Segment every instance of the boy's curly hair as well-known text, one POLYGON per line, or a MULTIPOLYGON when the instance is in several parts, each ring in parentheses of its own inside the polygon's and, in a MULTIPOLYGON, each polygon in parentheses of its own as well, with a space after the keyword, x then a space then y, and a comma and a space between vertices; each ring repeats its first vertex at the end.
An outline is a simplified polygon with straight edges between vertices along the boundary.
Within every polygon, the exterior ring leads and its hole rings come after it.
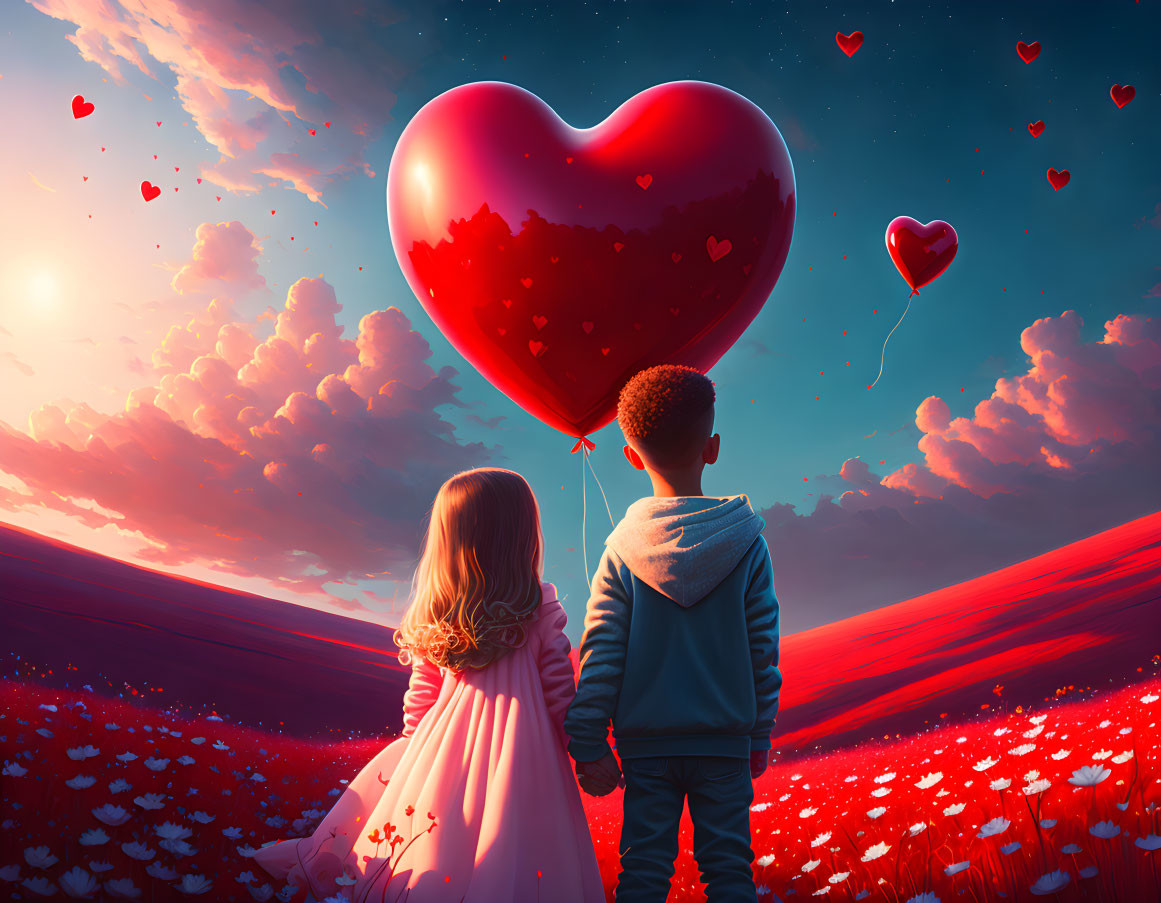
POLYGON ((658 365, 639 372, 629 380, 621 390, 618 401, 617 420, 626 437, 642 448, 661 466, 674 466, 686 463, 684 459, 698 452, 710 426, 716 395, 712 380, 695 368, 679 365, 658 365))

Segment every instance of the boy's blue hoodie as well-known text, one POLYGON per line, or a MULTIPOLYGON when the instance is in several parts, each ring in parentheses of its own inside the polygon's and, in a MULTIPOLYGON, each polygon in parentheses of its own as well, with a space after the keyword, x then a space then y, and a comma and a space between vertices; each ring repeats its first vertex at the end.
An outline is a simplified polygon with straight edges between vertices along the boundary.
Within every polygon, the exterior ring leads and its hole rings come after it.
POLYGON ((593 579, 580 652, 581 667, 576 696, 567 713, 565 728, 570 737, 569 752, 577 762, 596 761, 609 752, 607 736, 610 719, 621 758, 686 755, 748 757, 752 750, 769 749, 782 679, 778 667, 779 623, 769 550, 761 531, 765 523, 743 495, 726 498, 695 496, 644 498, 634 503, 606 541, 606 548, 593 579))

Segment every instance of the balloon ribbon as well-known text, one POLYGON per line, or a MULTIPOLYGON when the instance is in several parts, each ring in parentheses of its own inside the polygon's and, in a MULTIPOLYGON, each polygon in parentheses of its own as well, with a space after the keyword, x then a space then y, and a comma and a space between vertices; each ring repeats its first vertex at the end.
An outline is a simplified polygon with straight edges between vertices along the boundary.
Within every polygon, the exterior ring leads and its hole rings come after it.
POLYGON ((884 341, 881 354, 880 370, 874 382, 867 388, 869 389, 874 387, 881 377, 883 370, 885 355, 885 350, 888 342, 894 332, 902 322, 910 308, 912 296, 919 294, 917 289, 913 289, 911 293, 908 297, 907 305, 903 314, 893 328, 884 341))

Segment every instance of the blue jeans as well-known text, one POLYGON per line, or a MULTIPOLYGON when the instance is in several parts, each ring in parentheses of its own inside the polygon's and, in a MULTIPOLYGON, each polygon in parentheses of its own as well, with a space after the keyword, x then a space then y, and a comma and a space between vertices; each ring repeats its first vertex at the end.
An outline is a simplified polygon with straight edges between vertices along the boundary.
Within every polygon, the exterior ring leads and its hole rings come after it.
POLYGON ((693 849, 706 889, 708 903, 756 903, 757 897, 752 872, 753 853, 750 844, 749 807, 754 798, 748 759, 707 756, 628 758, 621 762, 625 780, 624 815, 620 846, 621 869, 616 890, 616 903, 664 903, 668 895, 678 849, 679 825, 686 797, 694 829, 693 849))

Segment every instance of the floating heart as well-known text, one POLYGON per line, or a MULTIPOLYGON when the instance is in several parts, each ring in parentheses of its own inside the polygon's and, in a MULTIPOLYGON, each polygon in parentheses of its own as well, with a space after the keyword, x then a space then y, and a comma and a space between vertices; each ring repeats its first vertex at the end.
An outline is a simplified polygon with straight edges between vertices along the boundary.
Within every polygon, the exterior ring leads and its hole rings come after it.
POLYGON ((1043 120, 1036 121, 1038 122, 1028 124, 1028 130, 1033 137, 1039 137, 1043 132, 1045 128, 1045 124, 1043 120))
POLYGON ((1039 41, 1028 44, 1022 41, 1018 41, 1017 46, 1017 52, 1020 57, 1026 64, 1030 64, 1033 60, 1037 58, 1041 51, 1041 45, 1039 41))
POLYGON ((1068 184, 1070 177, 1070 172, 1067 170, 1058 171, 1053 168, 1049 168, 1047 172, 1048 181, 1052 184, 1054 190, 1058 190, 1068 184))
POLYGON ((1110 90, 1110 96, 1118 108, 1122 108, 1134 99, 1135 95, 1135 88, 1131 85, 1126 85, 1114 84, 1110 90))
POLYGON ((535 95, 505 82, 483 82, 456 87, 426 104, 402 131, 390 165, 386 195, 393 248, 413 292, 446 337, 479 372, 529 413, 572 437, 592 433, 614 418, 618 390, 636 371, 665 362, 710 369, 757 315, 777 281, 788 253, 795 212, 794 176, 786 144, 768 117, 749 101, 724 87, 686 80, 656 86, 634 96, 593 129, 572 129, 535 95), (633 256, 610 252, 614 242, 624 243, 633 256), (585 332, 584 323, 600 323, 601 331, 585 332), (547 318, 539 331, 530 314, 547 318), (637 179, 652 175, 647 191, 637 179))
POLYGON ((140 184, 141 194, 146 202, 150 201, 159 196, 161 192, 160 188, 153 185, 147 179, 140 184))
POLYGON ((836 33, 836 41, 841 50, 850 58, 861 46, 864 40, 864 34, 860 31, 854 31, 849 36, 840 32, 836 33))
POLYGON ((954 259, 958 249, 958 238, 956 232, 948 223, 936 220, 923 225, 911 217, 901 216, 891 221, 887 229, 885 238, 890 257, 905 280, 915 293, 940 275, 954 259))
POLYGON ((94 104, 85 100, 83 95, 78 94, 72 98, 71 105, 72 113, 75 119, 82 118, 91 114, 95 109, 94 104))

